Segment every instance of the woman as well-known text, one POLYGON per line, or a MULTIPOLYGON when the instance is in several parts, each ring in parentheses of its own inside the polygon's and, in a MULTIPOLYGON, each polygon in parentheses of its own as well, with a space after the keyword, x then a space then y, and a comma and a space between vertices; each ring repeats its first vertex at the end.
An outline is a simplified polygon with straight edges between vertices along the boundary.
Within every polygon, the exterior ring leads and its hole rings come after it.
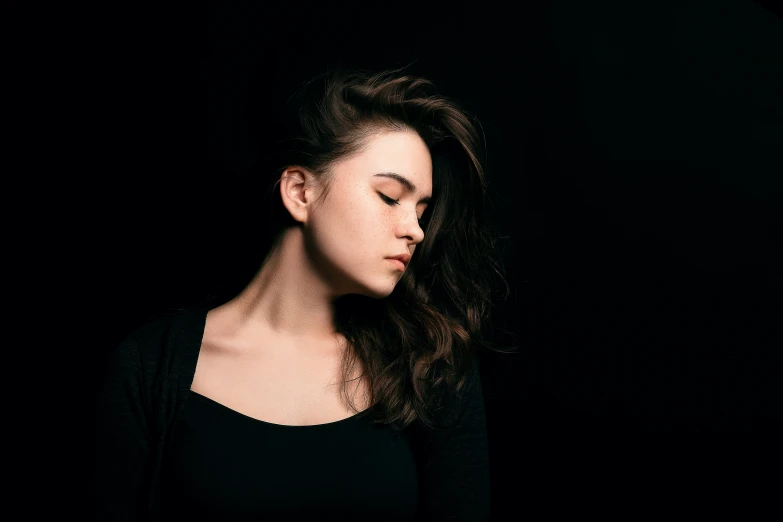
POLYGON ((493 257, 494 237, 486 215, 486 198, 477 127, 455 102, 435 92, 432 82, 397 71, 374 72, 336 70, 308 82, 290 102, 291 116, 277 150, 281 154, 274 178, 271 227, 275 240, 259 269, 238 293, 218 306, 197 307, 154 319, 133 332, 112 352, 99 399, 95 484, 101 519, 290 520, 488 520, 490 504, 489 464, 484 406, 476 355, 480 348, 496 349, 485 336, 495 282, 505 283, 500 265, 493 257))

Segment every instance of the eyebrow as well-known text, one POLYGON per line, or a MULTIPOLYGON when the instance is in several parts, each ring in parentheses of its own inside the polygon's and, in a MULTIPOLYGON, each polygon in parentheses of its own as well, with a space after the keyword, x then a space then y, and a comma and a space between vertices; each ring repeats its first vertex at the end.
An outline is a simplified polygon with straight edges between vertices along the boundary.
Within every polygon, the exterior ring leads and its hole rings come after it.
MULTIPOLYGON (((397 180, 401 184, 402 184, 406 191, 412 193, 416 192, 416 187, 410 180, 403 176, 399 174, 392 172, 386 172, 382 173, 378 173, 373 176, 384 177, 393 179, 397 180)), ((419 203, 430 203, 432 197, 425 197, 420 200, 419 203)))

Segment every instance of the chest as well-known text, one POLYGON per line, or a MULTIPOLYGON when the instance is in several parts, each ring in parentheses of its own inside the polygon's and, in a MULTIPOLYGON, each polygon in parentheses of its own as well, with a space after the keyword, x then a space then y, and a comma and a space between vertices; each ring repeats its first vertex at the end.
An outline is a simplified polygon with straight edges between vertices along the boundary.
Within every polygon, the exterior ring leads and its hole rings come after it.
POLYGON ((200 352, 191 389, 229 408, 252 418, 275 424, 298 426, 330 423, 350 417, 358 413, 349 406, 346 396, 350 397, 359 412, 369 407, 367 386, 359 371, 355 372, 353 381, 344 384, 341 374, 341 360, 339 354, 325 354, 314 350, 307 352, 286 349, 266 350, 251 354, 242 354, 205 345, 200 352))

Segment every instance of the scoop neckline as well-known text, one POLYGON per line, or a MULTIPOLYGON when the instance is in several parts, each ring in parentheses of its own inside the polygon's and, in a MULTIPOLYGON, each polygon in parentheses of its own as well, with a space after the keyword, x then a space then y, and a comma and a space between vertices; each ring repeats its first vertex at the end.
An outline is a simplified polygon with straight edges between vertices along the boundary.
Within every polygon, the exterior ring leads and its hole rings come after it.
POLYGON ((284 428, 319 428, 333 426, 348 422, 358 418, 371 410, 373 406, 345 418, 330 422, 310 425, 290 425, 275 423, 256 418, 233 409, 213 399, 191 389, 188 389, 189 393, 199 399, 215 406, 227 413, 248 419, 253 422, 262 425, 284 428))

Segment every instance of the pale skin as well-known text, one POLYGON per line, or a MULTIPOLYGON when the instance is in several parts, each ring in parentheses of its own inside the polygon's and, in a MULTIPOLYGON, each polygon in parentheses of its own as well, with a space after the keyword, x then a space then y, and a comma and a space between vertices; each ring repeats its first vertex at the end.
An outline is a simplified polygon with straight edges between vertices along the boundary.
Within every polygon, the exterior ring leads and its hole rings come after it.
MULTIPOLYGON (((359 152, 333 165, 334 182, 328 194, 318 207, 313 204, 322 192, 314 175, 303 167, 291 166, 281 174, 279 189, 284 206, 302 226, 285 230, 278 248, 269 254, 259 272, 239 295, 227 303, 209 311, 192 390, 252 418, 275 424, 302 426, 335 422, 356 414, 342 396, 342 383, 339 372, 346 340, 335 331, 332 301, 343 294, 356 293, 379 299, 390 295, 403 273, 388 257, 405 253, 412 254, 425 235, 419 223, 432 191, 432 159, 424 141, 412 130, 375 132, 359 152), (390 172, 408 179, 413 188, 389 176, 390 172)), ((369 407, 366 382, 359 378, 348 388, 359 410, 369 407)))

